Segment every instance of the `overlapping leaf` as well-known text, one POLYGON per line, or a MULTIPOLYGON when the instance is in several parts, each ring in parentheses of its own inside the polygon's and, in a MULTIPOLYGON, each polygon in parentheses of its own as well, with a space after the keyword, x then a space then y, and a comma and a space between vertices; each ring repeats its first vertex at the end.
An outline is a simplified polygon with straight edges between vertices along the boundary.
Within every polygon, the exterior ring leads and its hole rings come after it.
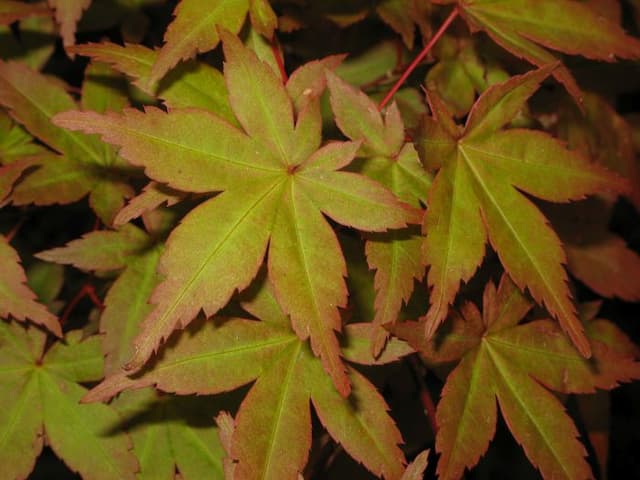
POLYGON ((181 0, 174 12, 175 18, 168 28, 165 34, 165 42, 151 70, 149 81, 152 85, 159 80, 173 67, 180 61, 190 59, 197 53, 211 50, 219 43, 220 39, 217 28, 222 27, 236 33, 240 30, 251 5, 251 18, 256 20, 260 30, 270 30, 273 26, 273 14, 267 1, 260 0, 181 0))
POLYGON ((216 409, 211 397, 196 397, 162 396, 151 389, 145 389, 124 393, 110 405, 124 417, 114 430, 126 428, 131 436, 140 467, 136 479, 141 480, 172 480, 178 477, 175 470, 179 471, 179 478, 186 480, 199 480, 205 478, 223 478, 222 465, 224 454, 213 419, 216 409))
MULTIPOLYGON (((431 183, 431 178, 422 167, 416 151, 411 143, 405 143, 403 123, 395 102, 388 110, 383 118, 373 102, 363 93, 356 90, 334 74, 327 72, 328 83, 331 94, 331 102, 338 125, 345 135, 354 141, 362 141, 358 170, 385 185, 401 199, 417 208, 426 202, 427 193, 431 183)), ((403 302, 407 302, 413 290, 415 280, 422 280, 425 268, 420 259, 421 238, 419 232, 412 228, 369 236, 366 246, 367 259, 370 267, 376 270, 375 283, 376 293, 374 325, 378 327, 395 322, 403 302)), ((377 356, 383 348, 386 335, 375 334, 379 337, 373 344, 373 352, 377 356)))
POLYGON ((87 391, 77 383, 96 381, 102 378, 102 356, 99 346, 99 339, 95 336, 83 341, 79 331, 70 332, 65 338, 65 344, 57 343, 45 354, 46 335, 34 328, 25 329, 14 323, 0 321, 0 357, 2 361, 0 372, 0 385, 4 394, 0 397, 0 459, 3 463, 3 475, 7 478, 27 478, 45 441, 69 467, 87 479, 106 480, 116 478, 133 480, 138 466, 134 455, 130 450, 131 444, 127 435, 109 436, 109 428, 119 421, 117 413, 110 407, 102 404, 82 405, 78 403, 87 391))
POLYGON ((91 57, 95 60, 109 64, 112 68, 134 79, 134 84, 147 93, 156 96, 164 101, 165 105, 171 108, 200 107, 211 111, 231 122, 235 121, 228 99, 228 95, 222 74, 217 70, 196 60, 184 62, 171 71, 155 88, 149 87, 152 68, 158 57, 158 52, 145 47, 141 45, 129 44, 122 46, 106 42, 79 45, 71 48, 72 52, 91 57))
MULTIPOLYGON (((633 37, 628 36, 620 26, 604 17, 583 2, 571 0, 436 0, 435 3, 446 4, 456 3, 461 14, 472 30, 485 32, 497 43, 512 53, 540 67, 555 61, 556 57, 544 47, 570 54, 578 54, 591 59, 606 61, 613 61, 617 58, 626 59, 640 58, 640 41, 633 37)), ((569 70, 565 66, 560 66, 552 73, 575 98, 581 101, 582 97, 580 89, 569 70)))
POLYGON ((132 341, 138 331, 140 324, 153 308, 146 302, 153 289, 160 282, 160 277, 156 272, 161 250, 146 233, 133 225, 127 223, 117 231, 96 231, 87 234, 80 239, 70 242, 67 246, 42 252, 37 255, 41 259, 61 264, 70 264, 82 269, 101 272, 122 270, 105 297, 103 310, 100 320, 100 330, 103 334, 102 339, 103 352, 105 356, 105 374, 109 375, 118 371, 132 355, 132 341))
POLYGON ((93 0, 48 0, 49 5, 55 10, 55 18, 60 27, 60 33, 65 47, 75 44, 75 35, 78 23, 83 13, 90 5, 93 0))
POLYGON ((347 400, 339 395, 320 362, 290 328, 289 321, 280 308, 268 284, 247 293, 243 306, 262 321, 234 318, 199 322, 165 348, 161 357, 134 378, 121 373, 112 376, 96 387, 85 397, 85 401, 105 400, 124 390, 155 385, 159 390, 184 394, 209 394, 229 391, 256 380, 243 401, 237 414, 229 447, 236 479, 266 478, 283 479, 296 478, 306 464, 311 443, 311 401, 323 424, 336 441, 340 442, 348 453, 374 473, 392 479, 402 476, 404 459, 398 445, 403 439, 388 414, 385 402, 370 382, 355 370, 348 369, 353 391, 347 400))
POLYGON ((152 107, 143 112, 128 110, 123 115, 70 112, 57 116, 56 123, 71 129, 101 134, 103 139, 121 147, 120 154, 133 164, 143 166, 148 177, 180 190, 198 192, 225 191, 191 211, 169 237, 166 251, 160 262, 160 271, 166 278, 155 290, 151 298, 155 308, 145 321, 135 343, 136 352, 128 367, 132 372, 141 368, 157 347, 174 329, 184 327, 202 310, 210 316, 225 305, 234 291, 244 289, 255 276, 269 244, 269 275, 273 280, 279 301, 291 317, 294 328, 302 339, 310 337, 313 350, 320 357, 339 390, 346 395, 349 389, 334 330, 341 330, 338 307, 345 305, 346 296, 344 260, 334 233, 322 213, 340 223, 365 230, 378 231, 402 227, 418 220, 417 211, 399 201, 387 190, 364 177, 337 170, 351 162, 358 147, 357 143, 331 143, 321 148, 319 103, 313 101, 299 114, 295 123, 291 100, 278 77, 235 37, 225 33, 225 75, 232 107, 243 131, 204 110, 176 109, 166 113, 152 107))
POLYGON ((462 280, 468 282, 483 258, 485 243, 489 240, 510 276, 521 289, 528 288, 534 298, 556 317, 581 353, 588 357, 590 348, 572 303, 564 268, 565 256, 557 236, 538 209, 517 190, 549 201, 562 202, 583 198, 588 194, 604 191, 622 192, 629 186, 620 177, 568 150, 553 138, 541 132, 521 129, 501 130, 518 112, 544 79, 556 67, 552 65, 511 79, 488 89, 477 101, 469 116, 463 131, 455 125, 437 97, 431 96, 431 105, 435 117, 425 119, 420 140, 424 162, 431 168, 440 168, 429 195, 429 208, 425 217, 424 257, 429 266, 428 283, 433 287, 426 325, 429 338, 445 317, 462 280))
POLYGON ((545 478, 590 478, 593 474, 584 458, 586 451, 577 439, 577 429, 559 401, 547 388, 564 393, 591 393, 597 389, 613 389, 618 383, 640 378, 640 367, 617 340, 612 342, 606 338, 613 332, 615 337, 625 337, 612 323, 602 320, 588 322, 585 329, 592 343, 593 355, 589 361, 578 354, 553 321, 541 320, 517 325, 532 305, 504 274, 497 290, 490 282, 485 289, 483 314, 471 303, 464 304, 461 315, 451 316, 452 330, 459 333, 426 343, 422 334, 424 326, 417 322, 406 322, 396 327, 395 332, 433 361, 450 361, 461 357, 460 363, 448 376, 437 410, 436 418, 439 428, 436 440, 436 449, 441 455, 437 468, 440 479, 462 478, 465 468, 473 467, 486 450, 495 432, 496 420, 496 400, 509 428, 529 459, 540 471, 545 478))
POLYGON ((5 238, 0 235, 0 260, 2 267, 0 274, 0 317, 4 318, 11 317, 21 321, 30 320, 45 327, 58 336, 62 335, 61 329, 56 316, 49 312, 45 306, 35 301, 35 295, 26 284, 26 276, 20 264, 18 255, 5 238))
MULTIPOLYGON (((127 166, 115 154, 112 148, 94 137, 61 129, 51 123, 51 117, 59 112, 77 108, 76 103, 60 84, 52 81, 19 63, 0 62, 0 104, 6 106, 14 119, 21 124, 33 135, 60 154, 47 151, 32 159, 32 164, 39 167, 16 186, 11 197, 12 202, 19 205, 31 203, 42 205, 74 202, 88 194, 91 206, 105 223, 109 224, 124 202, 124 198, 131 196, 132 191, 123 178, 127 166)), ((90 88, 83 98, 83 105, 106 104, 116 106, 122 104, 119 94, 104 88, 90 88), (98 101, 99 96, 107 97, 98 101)), ((87 81, 90 81, 91 67, 87 73, 87 81)))
POLYGON ((640 300, 640 255, 627 246, 623 238, 609 231, 609 224, 611 220, 612 206, 598 196, 572 205, 562 205, 546 206, 545 211, 549 213, 549 217, 564 246, 567 256, 567 268, 571 274, 601 296, 609 298, 617 297, 630 302, 640 300))

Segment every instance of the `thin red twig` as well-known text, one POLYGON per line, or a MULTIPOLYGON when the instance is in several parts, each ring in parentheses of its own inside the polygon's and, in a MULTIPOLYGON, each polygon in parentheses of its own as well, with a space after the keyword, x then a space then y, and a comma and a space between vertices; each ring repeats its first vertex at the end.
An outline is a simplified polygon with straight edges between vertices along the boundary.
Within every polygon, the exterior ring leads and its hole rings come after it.
POLYGON ((283 84, 286 84, 288 80, 288 76, 285 69, 284 62, 278 42, 276 37, 274 36, 271 43, 271 47, 272 51, 280 72, 283 84))
POLYGON ((459 12, 458 7, 455 7, 441 26, 421 52, 411 63, 382 100, 377 109, 382 110, 387 105, 409 76, 429 52, 445 32, 457 16, 459 12))
POLYGON ((23 225, 26 221, 26 216, 22 216, 20 219, 12 229, 7 233, 5 237, 8 243, 10 243, 19 231, 23 225))
POLYGON ((432 430, 435 436, 437 434, 438 428, 436 417, 436 405, 424 380, 422 372, 424 367, 415 356, 412 356, 408 359, 416 381, 419 391, 419 397, 432 430))
POLYGON ((94 305, 100 309, 104 309, 104 305, 97 295, 94 285, 90 283, 85 283, 76 294, 68 303, 63 313, 60 318, 61 325, 64 325, 67 321, 70 315, 77 305, 85 296, 89 298, 94 305))

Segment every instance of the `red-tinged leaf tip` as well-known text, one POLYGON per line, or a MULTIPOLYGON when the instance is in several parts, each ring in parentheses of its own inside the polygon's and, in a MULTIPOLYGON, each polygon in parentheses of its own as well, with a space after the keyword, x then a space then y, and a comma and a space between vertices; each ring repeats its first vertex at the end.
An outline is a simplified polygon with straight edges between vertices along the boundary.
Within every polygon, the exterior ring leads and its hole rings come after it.
POLYGON ((0 272, 0 318, 6 318, 10 316, 19 321, 30 320, 34 323, 41 325, 58 337, 62 338, 62 330, 58 318, 54 315, 43 305, 36 301, 36 296, 26 283, 27 279, 24 271, 20 263, 20 259, 16 252, 9 244, 5 237, 0 236, 0 261, 2 265, 0 272))
POLYGON ((130 378, 124 373, 118 373, 107 378, 84 395, 81 400, 81 403, 86 403, 105 402, 116 396, 121 392, 135 386, 135 388, 142 388, 153 385, 153 383, 149 382, 145 384, 130 378))
POLYGON ((428 449, 419 454, 407 467, 400 480, 423 480, 425 471, 427 467, 430 450, 428 449))
POLYGON ((200 0, 181 0, 174 10, 174 19, 166 30, 164 38, 165 42, 158 55, 157 59, 152 68, 149 78, 149 85, 156 84, 165 74, 179 62, 193 57, 198 53, 203 53, 216 47, 220 39, 218 32, 222 29, 227 29, 237 33, 243 25, 249 6, 249 0, 220 0, 213 2, 204 2, 200 0))
POLYGON ((83 13, 89 6, 92 0, 76 0, 71 2, 64 0, 48 0, 49 5, 55 9, 55 15, 56 21, 60 26, 60 31, 63 41, 65 47, 75 44, 75 35, 78 23, 81 18, 83 13))

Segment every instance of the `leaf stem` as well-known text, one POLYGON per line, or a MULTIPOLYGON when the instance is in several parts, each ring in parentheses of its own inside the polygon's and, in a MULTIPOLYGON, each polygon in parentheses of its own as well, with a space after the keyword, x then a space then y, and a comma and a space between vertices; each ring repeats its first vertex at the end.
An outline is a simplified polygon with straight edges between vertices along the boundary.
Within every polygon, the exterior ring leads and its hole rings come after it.
POLYGON ((434 435, 436 435, 438 431, 438 427, 436 419, 436 406, 423 376, 424 366, 416 356, 411 356, 406 360, 408 360, 411 372, 412 372, 419 390, 419 397, 434 435))
POLYGON ((283 57, 275 34, 271 43, 271 47, 272 51, 280 72, 283 84, 286 84, 288 80, 288 76, 285 69, 283 57))
POLYGON ((442 36, 459 13, 458 7, 456 6, 449 15, 439 29, 433 36, 417 57, 415 58, 396 82, 379 104, 378 109, 381 110, 387 105, 399 89, 404 83, 408 77, 429 52, 442 36))
POLYGON ((98 297, 96 293, 94 285, 88 282, 87 281, 80 289, 76 294, 69 302, 60 318, 61 325, 64 325, 67 321, 70 315, 82 298, 87 296, 96 307, 100 309, 104 309, 104 305, 98 297))

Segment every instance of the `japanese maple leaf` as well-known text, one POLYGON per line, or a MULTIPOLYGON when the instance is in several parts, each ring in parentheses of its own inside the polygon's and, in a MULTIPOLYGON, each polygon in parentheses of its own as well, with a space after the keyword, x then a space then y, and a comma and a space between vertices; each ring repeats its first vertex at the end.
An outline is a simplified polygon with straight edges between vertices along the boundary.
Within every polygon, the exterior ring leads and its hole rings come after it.
POLYGON ((338 307, 345 305, 347 293, 344 281, 345 264, 337 239, 322 213, 342 224, 369 231, 381 231, 419 221, 419 212, 400 202, 386 189, 363 176, 338 170, 351 162, 360 144, 352 142, 335 142, 321 147, 321 120, 318 101, 312 101, 299 114, 295 123, 291 99, 275 72, 231 34, 224 33, 225 73, 232 108, 243 129, 238 129, 206 110, 176 109, 165 112, 155 108, 103 115, 91 112, 69 112, 56 116, 55 123, 71 129, 100 134, 104 140, 121 147, 120 154, 134 165, 144 166, 148 177, 177 189, 190 192, 223 192, 192 210, 170 236, 159 268, 165 279, 154 291, 150 300, 156 307, 143 323, 135 344, 135 354, 128 365, 130 373, 140 369, 158 346, 174 329, 185 327, 202 309, 209 317, 225 305, 235 290, 245 288, 255 276, 269 246, 268 264, 279 302, 291 317, 294 329, 303 340, 310 337, 313 350, 320 357, 341 393, 348 394, 349 382, 340 359, 340 350, 334 330, 340 330, 341 324, 338 307))
POLYGON ((57 342, 45 353, 46 334, 35 328, 26 329, 14 323, 0 321, 0 356, 2 367, 0 374, 0 459, 3 463, 3 476, 7 478, 27 478, 45 441, 70 469, 87 478, 108 480, 113 478, 134 479, 138 464, 131 450, 131 442, 126 434, 108 435, 109 428, 119 422, 119 417, 113 408, 102 404, 82 405, 78 401, 88 392, 78 382, 94 382, 102 378, 102 356, 97 335, 81 341, 82 331, 69 332, 65 338, 65 343, 57 342))
POLYGON ((49 6, 55 10, 55 18, 60 27, 60 33, 65 47, 75 44, 75 36, 77 25, 81 18, 83 13, 91 4, 92 0, 48 0, 49 6))
POLYGON ((109 375, 119 370, 132 354, 132 341, 138 330, 140 324, 153 308, 146 302, 153 289, 161 279, 156 270, 161 251, 161 245, 155 243, 151 237, 142 230, 130 224, 126 224, 116 231, 97 231, 91 232, 63 247, 48 250, 35 255, 40 259, 62 264, 69 264, 81 269, 100 272, 121 271, 104 298, 104 308, 100 317, 100 327, 105 364, 105 374, 109 375))
POLYGON ((486 241, 490 242, 510 276, 521 289, 528 288, 535 300, 543 304, 560 323, 582 354, 589 356, 589 344, 575 310, 567 284, 567 276, 563 267, 565 256, 557 236, 538 209, 519 190, 548 201, 561 202, 584 198, 587 194, 605 191, 624 191, 628 185, 623 179, 567 149, 555 139, 543 132, 523 129, 504 129, 556 65, 552 65, 510 79, 487 89, 476 102, 463 129, 456 125, 442 103, 434 94, 430 97, 434 118, 426 118, 418 141, 422 148, 423 160, 429 168, 440 168, 431 188, 424 225, 424 258, 429 266, 428 282, 431 287, 431 307, 426 316, 427 337, 431 336, 446 316, 448 305, 453 301, 461 280, 468 282, 483 258, 486 241))
MULTIPOLYGON (((237 414, 230 448, 236 478, 248 479, 261 478, 295 479, 306 464, 311 443, 311 402, 320 420, 334 439, 342 444, 346 452, 375 474, 391 479, 402 476, 404 459, 398 445, 403 439, 387 412, 387 405, 371 383, 354 369, 349 368, 348 372, 352 387, 351 396, 346 400, 336 390, 329 376, 325 374, 321 362, 291 329, 289 320, 278 304, 268 283, 262 281, 244 295, 243 307, 261 321, 240 318, 218 319, 195 323, 172 343, 166 345, 157 359, 133 378, 121 372, 109 377, 87 395, 83 401, 105 400, 124 390, 153 386, 162 391, 180 394, 212 394, 229 391, 255 381, 242 402, 237 414)), ((371 363, 368 326, 349 327, 348 338, 356 337, 353 348, 344 352, 347 359, 358 360, 365 356, 365 363, 371 363)), ((392 361, 412 351, 402 342, 394 339, 379 363, 392 361)))
POLYGON ((26 276, 17 253, 10 245, 5 236, 0 236, 0 262, 2 266, 0 273, 0 317, 5 318, 11 317, 20 321, 30 320, 45 327, 57 336, 62 336, 61 327, 55 315, 48 311, 46 307, 36 301, 36 296, 26 284, 26 276))
POLYGON ((197 53, 201 53, 215 48, 220 40, 217 28, 222 27, 237 34, 244 23, 246 15, 250 11, 252 24, 257 28, 259 32, 271 36, 277 25, 277 19, 267 0, 181 0, 174 12, 174 19, 167 29, 164 37, 165 43, 159 53, 151 70, 149 80, 150 85, 154 84, 162 78, 168 71, 182 60, 190 59, 197 53))
MULTIPOLYGON (((90 205, 104 222, 109 224, 124 202, 124 198, 131 196, 132 190, 125 180, 129 166, 115 155, 113 149, 96 138, 57 127, 51 123, 51 118, 59 112, 77 108, 77 104, 59 82, 55 82, 19 63, 0 61, 0 104, 6 107, 13 118, 36 137, 58 153, 47 150, 36 155, 28 161, 39 168, 28 174, 14 189, 10 199, 14 204, 21 205, 32 203, 43 205, 74 202, 88 194, 90 205)), ((103 66, 95 65, 88 68, 83 88, 82 106, 103 111, 107 105, 111 108, 121 107, 125 102, 123 97, 93 77, 108 75, 103 66)))
MULTIPOLYGON (((331 103, 338 126, 349 139, 362 142, 358 157, 357 170, 382 183, 401 199, 417 208, 426 203, 427 195, 432 179, 421 165, 418 155, 412 143, 405 143, 405 129, 395 102, 390 106, 383 118, 373 101, 362 92, 356 90, 331 72, 327 72, 331 103)), ((403 302, 407 302, 413 291, 414 280, 422 280, 426 268, 420 259, 422 239, 419 231, 411 228, 367 236, 366 251, 369 266, 376 270, 375 281, 376 291, 374 325, 379 327, 396 322, 403 302)), ((374 354, 379 354, 387 337, 378 333, 383 329, 372 329, 378 338, 373 342, 374 354)))
POLYGON ((628 247, 623 239, 609 230, 613 207, 599 196, 570 205, 546 205, 544 211, 548 214, 553 226, 563 243, 567 256, 567 268, 572 275, 600 295, 608 298, 617 297, 630 302, 640 300, 640 255, 628 247))
POLYGON ((204 108, 233 123, 237 122, 229 104, 228 94, 222 74, 216 69, 204 63, 193 60, 186 61, 177 66, 153 88, 149 87, 152 67, 158 58, 158 52, 138 44, 129 44, 122 46, 107 42, 76 45, 69 50, 80 55, 88 56, 97 61, 107 63, 114 69, 133 79, 133 84, 149 94, 158 97, 168 108, 197 107, 204 108))
POLYGON ((482 316, 474 304, 466 303, 459 314, 452 315, 449 331, 428 342, 423 335, 424 326, 417 322, 406 322, 396 326, 394 332, 417 349, 429 360, 437 362, 460 361, 447 378, 436 414, 438 429, 435 448, 441 454, 437 469, 440 479, 461 479, 465 469, 473 467, 486 450, 495 433, 496 421, 496 399, 507 425, 529 459, 540 471, 544 478, 592 478, 592 473, 584 458, 586 451, 577 438, 577 429, 556 396, 547 389, 565 393, 592 393, 597 389, 612 389, 620 383, 640 377, 640 364, 619 348, 629 342, 623 333, 607 320, 592 320, 586 324, 587 334, 592 343, 593 357, 588 360, 579 355, 553 321, 545 319, 517 325, 532 305, 507 276, 503 275, 498 290, 490 281, 484 292, 482 316))
POLYGON ((132 439, 135 453, 140 466, 137 478, 155 480, 172 480, 179 478, 186 480, 200 480, 206 478, 224 478, 222 464, 225 453, 221 445, 213 417, 217 410, 215 399, 205 396, 175 396, 163 395, 152 388, 125 392, 111 403, 112 407, 121 414, 123 420, 111 428, 119 430, 126 429, 132 439))
MULTIPOLYGON (((640 40, 627 35, 619 25, 608 19, 583 2, 572 0, 433 0, 439 4, 457 4, 460 13, 473 32, 481 30, 487 33, 495 42, 515 55, 528 61, 539 67, 555 62, 557 58, 544 47, 570 54, 578 54, 590 59, 613 62, 616 58, 627 59, 640 58, 640 40)), ((553 73, 556 79, 564 85, 572 96, 582 102, 581 91, 569 70, 561 64, 553 73)))

